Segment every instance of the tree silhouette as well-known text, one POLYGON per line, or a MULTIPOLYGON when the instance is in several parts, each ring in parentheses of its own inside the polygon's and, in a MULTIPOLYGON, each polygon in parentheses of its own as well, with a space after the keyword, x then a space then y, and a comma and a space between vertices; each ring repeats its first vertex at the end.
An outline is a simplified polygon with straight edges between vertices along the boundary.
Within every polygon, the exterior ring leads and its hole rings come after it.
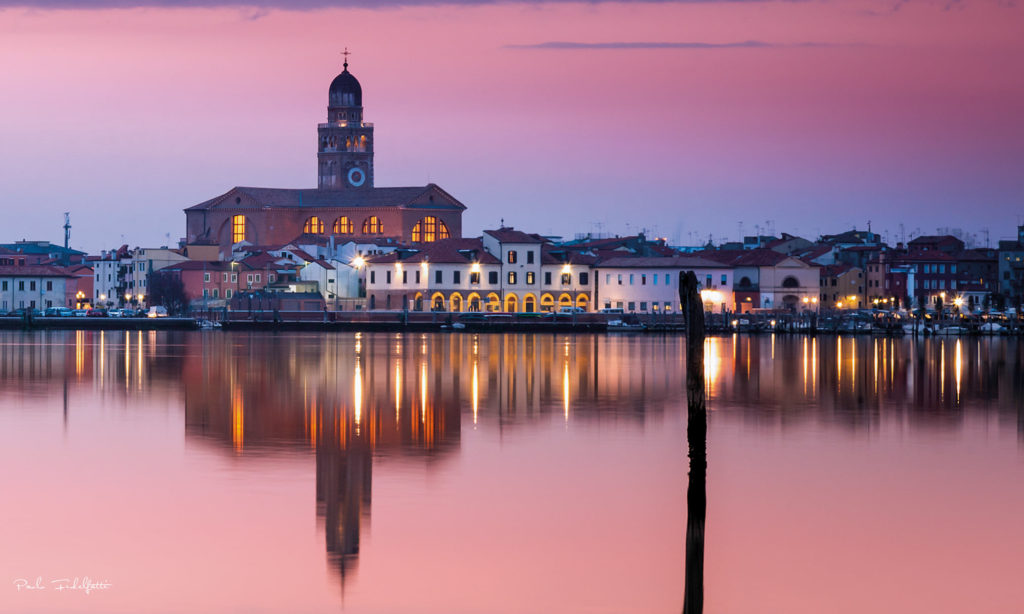
POLYGON ((179 315, 184 311, 188 303, 182 280, 178 276, 168 272, 157 271, 149 276, 149 305, 163 305, 170 314, 179 315))

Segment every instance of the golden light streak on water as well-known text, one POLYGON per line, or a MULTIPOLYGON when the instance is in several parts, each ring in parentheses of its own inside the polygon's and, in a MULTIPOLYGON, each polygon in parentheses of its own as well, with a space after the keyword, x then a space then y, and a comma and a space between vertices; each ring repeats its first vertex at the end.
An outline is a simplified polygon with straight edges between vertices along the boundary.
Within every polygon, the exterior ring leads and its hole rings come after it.
POLYGON ((939 397, 941 401, 944 397, 945 365, 944 339, 940 343, 940 380, 939 397))
POLYGON ((714 396, 716 390, 715 386, 719 377, 721 369, 721 349, 719 337, 706 337, 704 344, 704 371, 706 394, 710 397, 714 396))
POLYGON ((956 402, 960 403, 960 397, 962 373, 962 349, 961 340, 958 338, 955 345, 955 374, 956 396, 956 402))
POLYGON ((124 366, 125 371, 124 375, 125 381, 125 390, 129 388, 130 367, 131 361, 130 362, 131 350, 131 341, 130 332, 125 331, 124 335, 125 337, 124 366))
POLYGON ((420 401, 421 423, 425 423, 426 417, 427 395, 427 366, 426 361, 421 361, 420 386, 421 397, 420 401))
POLYGON ((315 448, 319 434, 319 419, 318 408, 316 404, 316 398, 311 402, 310 411, 310 444, 311 448, 315 448))
POLYGON ((136 360, 137 364, 136 373, 136 377, 137 389, 142 390, 143 368, 143 346, 142 335, 143 331, 139 330, 137 334, 136 353, 136 360))
POLYGON ((872 339, 873 353, 873 390, 876 395, 878 391, 878 375, 879 371, 878 356, 878 347, 879 339, 872 339))
POLYGON ((396 429, 398 428, 400 421, 401 391, 402 391, 401 376, 401 363, 400 359, 395 359, 395 417, 396 429))
POLYGON ((361 370, 361 360, 358 355, 355 360, 353 388, 354 400, 354 417, 357 434, 358 434, 361 422, 362 413, 363 391, 363 380, 361 370))
POLYGON ((241 453, 244 446, 244 407, 241 389, 237 385, 232 388, 231 406, 232 428, 232 441, 233 447, 236 453, 241 453))
POLYGON ((812 395, 816 395, 817 389, 816 387, 817 383, 817 369, 818 357, 816 337, 811 340, 811 356, 812 382, 811 391, 812 395))
POLYGON ((890 338, 889 343, 890 350, 888 354, 888 359, 890 372, 889 383, 891 388, 894 387, 895 373, 895 348, 894 346, 895 340, 890 338))
POLYGON ((567 357, 563 362, 563 380, 562 384, 563 392, 563 398, 564 418, 567 423, 569 418, 570 403, 569 396, 570 392, 569 381, 569 362, 567 357))
POLYGON ((851 388, 856 390, 855 382, 856 378, 856 363, 857 345, 855 342, 850 344, 851 346, 851 388))
POLYGON ((105 331, 101 330, 99 337, 99 357, 98 355, 99 368, 98 372, 99 376, 99 387, 103 389, 106 380, 105 361, 105 331))
POLYGON ((76 376, 81 377, 84 369, 84 337, 85 331, 76 331, 75 340, 75 366, 76 376))
POLYGON ((842 339, 841 335, 837 335, 836 339, 837 373, 837 392, 841 392, 842 374, 842 339))
POLYGON ((477 424, 478 420, 479 396, 479 385, 478 360, 474 359, 473 363, 472 380, 472 406, 473 420, 474 428, 477 424))
POLYGON ((805 396, 807 395, 808 381, 808 340, 805 336, 802 341, 803 367, 802 376, 803 374, 803 391, 805 396))

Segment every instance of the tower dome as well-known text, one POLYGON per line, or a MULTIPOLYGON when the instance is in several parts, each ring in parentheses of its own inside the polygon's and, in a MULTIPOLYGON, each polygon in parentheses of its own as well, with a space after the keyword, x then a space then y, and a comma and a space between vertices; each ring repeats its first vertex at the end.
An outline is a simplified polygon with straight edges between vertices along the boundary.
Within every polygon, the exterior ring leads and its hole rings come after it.
POLYGON ((340 107, 362 107, 362 94, 361 87, 358 81, 347 69, 349 63, 345 62, 343 72, 336 76, 332 82, 329 89, 329 107, 333 108, 340 107))

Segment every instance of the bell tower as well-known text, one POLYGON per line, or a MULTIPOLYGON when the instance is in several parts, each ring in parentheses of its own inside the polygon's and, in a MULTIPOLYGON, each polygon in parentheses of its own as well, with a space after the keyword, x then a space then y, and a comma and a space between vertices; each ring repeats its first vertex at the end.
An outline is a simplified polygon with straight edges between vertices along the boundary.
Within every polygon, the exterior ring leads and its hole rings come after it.
POLYGON ((350 54, 345 48, 343 70, 332 82, 329 89, 328 115, 327 122, 318 125, 318 188, 323 190, 368 189, 373 187, 373 123, 363 122, 362 92, 359 82, 348 70, 347 56, 350 54))

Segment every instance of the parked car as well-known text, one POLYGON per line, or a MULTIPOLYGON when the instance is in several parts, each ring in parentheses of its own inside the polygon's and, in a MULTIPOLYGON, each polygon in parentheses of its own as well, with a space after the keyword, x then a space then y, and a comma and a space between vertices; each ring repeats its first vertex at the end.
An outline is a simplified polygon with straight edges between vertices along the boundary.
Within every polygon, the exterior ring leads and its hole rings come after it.
POLYGON ((87 315, 87 311, 89 310, 81 309, 75 309, 77 310, 73 310, 73 317, 86 317, 87 315))
POLYGON ((49 307, 44 310, 44 317, 59 317, 59 308, 55 307, 49 307))
POLYGON ((106 317, 107 315, 106 310, 102 309, 97 309, 95 308, 87 310, 86 317, 106 317))
POLYGON ((578 307, 570 307, 566 306, 559 309, 559 314, 580 314, 585 313, 585 309, 578 307))
POLYGON ((10 316, 22 317, 23 318, 27 316, 35 318, 36 317, 41 317, 44 312, 38 309, 30 308, 17 308, 10 312, 10 316))
POLYGON ((147 317, 151 318, 168 317, 168 312, 166 308, 162 306, 156 305, 158 306, 151 306, 147 314, 147 317))

